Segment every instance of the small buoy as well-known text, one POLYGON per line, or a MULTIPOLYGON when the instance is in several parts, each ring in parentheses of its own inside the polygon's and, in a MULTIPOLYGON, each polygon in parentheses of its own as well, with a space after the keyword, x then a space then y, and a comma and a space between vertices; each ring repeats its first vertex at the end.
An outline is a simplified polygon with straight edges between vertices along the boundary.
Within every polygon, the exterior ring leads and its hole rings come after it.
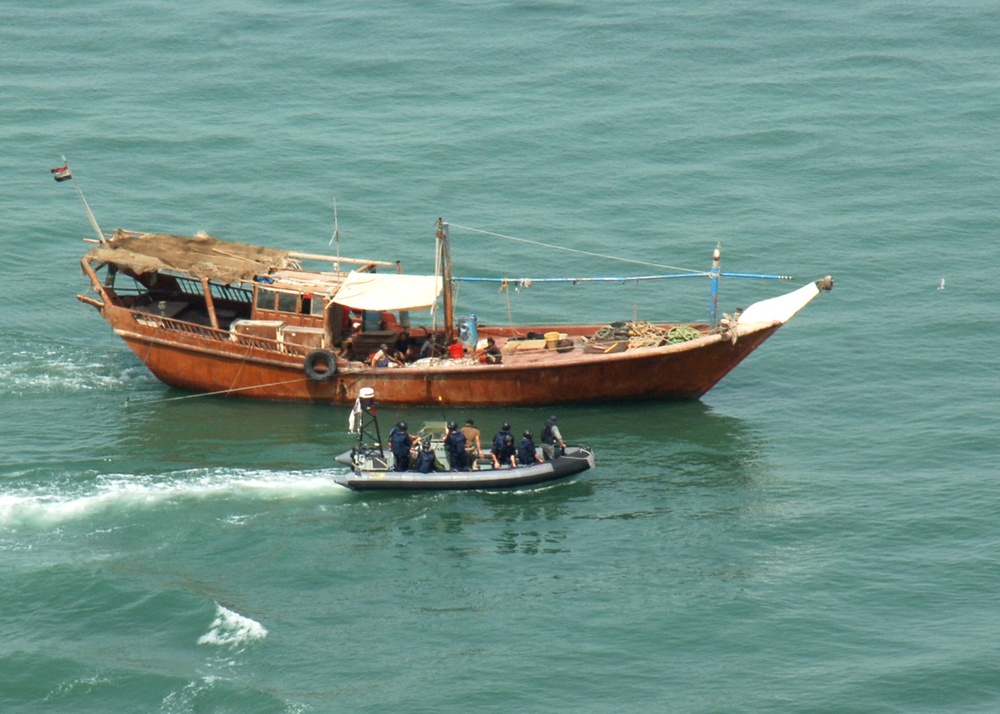
POLYGON ((945 279, 941 277, 940 282, 938 288, 940 290, 944 290, 945 288, 945 279))

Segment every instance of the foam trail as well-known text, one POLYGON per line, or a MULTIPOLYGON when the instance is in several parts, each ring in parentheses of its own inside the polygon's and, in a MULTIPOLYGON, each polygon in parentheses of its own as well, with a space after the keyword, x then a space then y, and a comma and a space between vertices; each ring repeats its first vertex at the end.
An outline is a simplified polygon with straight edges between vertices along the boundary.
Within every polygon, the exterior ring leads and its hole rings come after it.
POLYGON ((216 616, 212 623, 208 632, 199 638, 198 645, 213 645, 234 648, 258 640, 262 640, 267 634, 267 630, 258 622, 216 603, 216 616))
POLYGON ((324 472, 187 472, 160 476, 110 475, 88 484, 83 489, 73 492, 62 489, 65 483, 55 486, 42 485, 28 490, 0 494, 0 527, 32 524, 48 526, 86 518, 103 512, 139 509, 154 509, 162 503, 186 499, 215 499, 238 498, 256 500, 271 500, 312 497, 348 493, 345 488, 337 484, 324 472))

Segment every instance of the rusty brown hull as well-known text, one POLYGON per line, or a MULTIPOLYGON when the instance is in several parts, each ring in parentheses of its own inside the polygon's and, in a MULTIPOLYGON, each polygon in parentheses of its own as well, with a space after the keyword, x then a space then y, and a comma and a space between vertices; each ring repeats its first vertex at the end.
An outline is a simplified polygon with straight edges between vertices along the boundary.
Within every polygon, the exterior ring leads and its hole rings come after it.
POLYGON ((781 326, 778 322, 747 331, 734 341, 715 333, 681 344, 630 350, 612 354, 587 354, 577 349, 566 355, 550 349, 505 356, 502 365, 488 365, 465 360, 443 360, 432 365, 413 365, 391 369, 369 367, 360 363, 346 363, 331 380, 323 382, 307 378, 304 369, 304 352, 281 352, 232 341, 227 333, 206 328, 190 331, 163 328, 164 321, 138 319, 128 310, 107 304, 101 312, 143 364, 161 381, 177 388, 246 398, 352 404, 362 386, 374 388, 381 403, 398 405, 509 406, 635 400, 696 399, 702 396, 781 326))

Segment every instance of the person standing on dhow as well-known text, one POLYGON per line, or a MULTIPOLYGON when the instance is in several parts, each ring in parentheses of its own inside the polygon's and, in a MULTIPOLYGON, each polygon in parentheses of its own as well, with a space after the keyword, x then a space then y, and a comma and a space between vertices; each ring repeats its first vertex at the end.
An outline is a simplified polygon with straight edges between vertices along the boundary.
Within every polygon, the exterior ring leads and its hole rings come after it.
POLYGON ((551 415, 541 430, 542 450, 547 460, 551 460, 562 455, 565 451, 566 445, 556 424, 557 420, 557 416, 551 415))

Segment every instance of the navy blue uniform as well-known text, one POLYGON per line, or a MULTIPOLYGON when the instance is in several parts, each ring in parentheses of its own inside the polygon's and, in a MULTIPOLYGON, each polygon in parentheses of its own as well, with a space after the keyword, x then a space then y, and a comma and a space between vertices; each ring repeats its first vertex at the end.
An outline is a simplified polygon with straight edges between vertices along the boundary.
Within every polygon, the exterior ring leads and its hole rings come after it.
POLYGON ((512 434, 508 431, 501 431, 495 436, 492 448, 492 452, 499 465, 509 464, 516 451, 512 434))
POLYGON ((395 458, 395 471, 405 471, 409 469, 410 461, 410 450, 413 443, 413 438, 405 431, 394 429, 390 435, 391 450, 395 458))
POLYGON ((429 473, 434 470, 435 460, 435 455, 433 451, 429 449, 423 449, 418 457, 417 464, 417 470, 421 473, 429 473))
POLYGON ((508 436, 513 442, 513 437, 510 431, 502 430, 495 435, 492 444, 492 452, 499 455, 503 449, 505 440, 508 436))
POLYGON ((455 430, 449 432, 444 441, 445 448, 449 456, 452 470, 468 470, 468 465, 466 451, 466 437, 461 431, 455 430))
POLYGON ((526 465, 537 463, 537 452, 536 447, 532 439, 528 437, 523 437, 519 443, 517 450, 517 455, 519 463, 526 465))

